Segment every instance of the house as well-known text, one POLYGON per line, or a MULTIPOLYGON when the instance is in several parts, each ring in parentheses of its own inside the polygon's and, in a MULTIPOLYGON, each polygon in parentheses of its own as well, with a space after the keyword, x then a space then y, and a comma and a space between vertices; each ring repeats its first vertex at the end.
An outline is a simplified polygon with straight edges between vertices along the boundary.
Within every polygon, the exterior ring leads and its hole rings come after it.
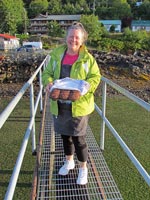
POLYGON ((137 8, 138 7, 142 5, 143 1, 142 0, 138 0, 136 3, 137 8))
POLYGON ((81 17, 81 15, 46 15, 48 14, 44 15, 40 14, 39 16, 35 17, 35 18, 30 20, 30 27, 28 31, 32 34, 48 34, 48 22, 52 21, 56 21, 60 24, 63 29, 67 29, 69 25, 70 26, 74 21, 79 21, 81 17))
POLYGON ((15 49, 19 47, 19 39, 14 36, 7 34, 0 34, 0 50, 4 50, 15 49))
POLYGON ((132 20, 131 27, 132 31, 144 30, 149 31, 150 31, 150 20, 132 20))
POLYGON ((100 24, 101 22, 107 30, 108 31, 110 31, 111 26, 114 26, 115 28, 115 32, 121 32, 121 20, 99 20, 100 24))

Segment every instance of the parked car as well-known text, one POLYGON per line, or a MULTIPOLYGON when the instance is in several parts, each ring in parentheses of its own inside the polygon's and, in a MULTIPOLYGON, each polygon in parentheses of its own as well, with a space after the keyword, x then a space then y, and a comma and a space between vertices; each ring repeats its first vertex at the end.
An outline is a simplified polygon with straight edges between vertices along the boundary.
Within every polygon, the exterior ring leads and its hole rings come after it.
POLYGON ((18 51, 23 51, 28 52, 37 50, 37 47, 33 45, 25 45, 21 46, 21 47, 16 50, 18 51))

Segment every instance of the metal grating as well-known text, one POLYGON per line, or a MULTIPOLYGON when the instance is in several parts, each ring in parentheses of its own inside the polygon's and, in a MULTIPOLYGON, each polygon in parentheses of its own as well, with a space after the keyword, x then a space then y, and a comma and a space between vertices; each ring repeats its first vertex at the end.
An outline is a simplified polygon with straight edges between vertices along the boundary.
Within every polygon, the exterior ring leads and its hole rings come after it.
POLYGON ((46 114, 45 112, 44 129, 41 152, 40 165, 38 175, 37 193, 36 198, 38 200, 67 200, 113 200, 123 200, 123 199, 111 174, 100 149, 94 137, 90 127, 88 127, 87 132, 87 141, 89 149, 88 164, 88 184, 84 186, 77 185, 76 182, 79 166, 76 156, 75 157, 75 162, 76 166, 75 169, 71 170, 67 176, 62 176, 58 175, 59 168, 63 165, 65 157, 63 151, 62 143, 60 135, 54 134, 53 124, 53 120, 51 115, 49 111, 49 103, 47 103, 46 114))

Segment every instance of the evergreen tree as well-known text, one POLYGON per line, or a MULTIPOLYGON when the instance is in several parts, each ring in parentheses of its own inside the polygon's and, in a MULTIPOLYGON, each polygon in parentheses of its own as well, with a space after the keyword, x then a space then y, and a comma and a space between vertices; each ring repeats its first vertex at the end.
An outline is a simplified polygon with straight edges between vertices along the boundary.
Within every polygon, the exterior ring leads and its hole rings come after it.
POLYGON ((23 15, 25 15, 25 13, 23 5, 23 1, 21 0, 1 0, 0 5, 1 18, 0 19, 0 28, 1 32, 6 32, 11 34, 15 34, 17 31, 19 25, 22 24, 23 24, 24 18, 23 20, 23 15))
POLYGON ((31 18, 36 16, 40 13, 46 14, 44 13, 48 12, 50 14, 92 14, 92 13, 96 15, 101 19, 120 19, 133 16, 133 19, 140 19, 138 18, 144 19, 148 19, 150 18, 149 11, 150 7, 149 9, 150 0, 143 0, 141 5, 137 7, 137 0, 75 0, 45 0, 23 0, 23 1, 28 12, 28 17, 31 18), (42 9, 44 8, 37 9, 38 6, 39 8, 39 1, 40 3, 40 7, 43 6, 46 8, 42 9), (45 6, 44 6, 46 1, 46 5, 48 1, 48 6, 49 7, 45 6))
POLYGON ((63 31, 59 23, 55 21, 52 21, 48 23, 48 27, 49 31, 48 35, 54 37, 61 37, 64 32, 63 31))
POLYGON ((48 7, 48 1, 46 0, 34 0, 33 2, 32 0, 29 6, 29 11, 28 15, 29 13, 29 18, 33 18, 37 16, 37 15, 41 13, 45 13, 47 11, 48 7))
POLYGON ((62 14, 63 13, 63 9, 61 0, 56 0, 58 1, 54 0, 50 0, 49 2, 48 9, 48 13, 51 14, 62 14))
POLYGON ((150 1, 148 0, 146 0, 138 7, 137 12, 138 19, 149 20, 150 20, 150 1))
POLYGON ((109 0, 109 3, 103 3, 107 1, 100 1, 96 8, 95 14, 99 16, 100 19, 121 19, 128 16, 132 16, 131 9, 130 5, 128 4, 127 0, 111 0, 110 2, 109 0))
POLYGON ((76 12, 76 13, 83 14, 87 14, 91 11, 90 10, 86 1, 84 0, 77 0, 75 4, 76 12))
POLYGON ((68 3, 64 5, 64 13, 67 14, 71 14, 69 15, 73 14, 76 14, 76 10, 73 4, 69 3, 68 3))
POLYGON ((122 1, 117 0, 113 5, 112 9, 112 13, 113 13, 115 14, 111 17, 114 19, 121 19, 125 17, 131 17, 132 15, 130 5, 125 1, 127 0, 120 0, 122 1))

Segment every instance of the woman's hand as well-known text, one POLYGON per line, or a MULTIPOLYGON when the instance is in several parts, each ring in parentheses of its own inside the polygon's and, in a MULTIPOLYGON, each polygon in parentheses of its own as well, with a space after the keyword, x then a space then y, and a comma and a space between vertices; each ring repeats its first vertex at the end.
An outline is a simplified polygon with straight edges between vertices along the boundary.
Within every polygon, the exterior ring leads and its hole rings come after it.
POLYGON ((49 95, 50 91, 50 90, 53 85, 52 81, 51 83, 48 84, 45 89, 46 89, 46 93, 47 91, 49 95))

